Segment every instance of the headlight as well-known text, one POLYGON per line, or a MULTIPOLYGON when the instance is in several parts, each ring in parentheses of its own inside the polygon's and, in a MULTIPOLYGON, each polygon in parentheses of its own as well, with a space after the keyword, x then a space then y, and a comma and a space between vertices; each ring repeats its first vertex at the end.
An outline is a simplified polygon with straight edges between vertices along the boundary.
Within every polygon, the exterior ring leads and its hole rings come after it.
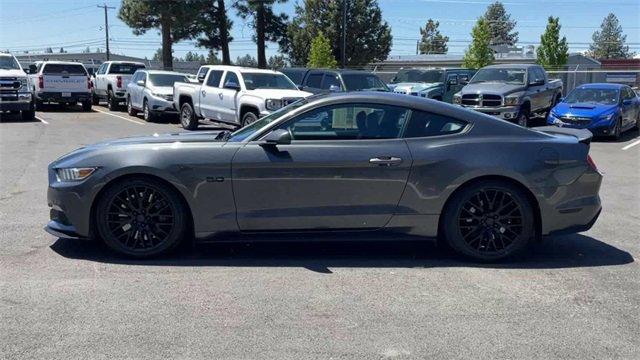
POLYGON ((277 110, 281 108, 282 106, 282 100, 280 99, 267 99, 265 103, 266 109, 269 110, 277 110))
POLYGON ((165 100, 171 101, 173 99, 173 95, 171 94, 166 94, 152 93, 153 96, 161 98, 165 100))
POLYGON ((461 104, 461 95, 457 94, 454 94, 453 99, 453 103, 457 104, 461 104))
POLYGON ((610 120, 614 117, 615 113, 608 113, 610 114, 601 115, 599 118, 599 120, 610 120))
POLYGON ((67 182, 80 181, 85 179, 91 175, 97 169, 93 167, 87 168, 60 168, 55 170, 56 172, 57 180, 61 182, 67 182))
POLYGON ((503 100, 505 101, 504 105, 507 106, 512 106, 519 105, 520 101, 520 97, 518 96, 508 96, 503 100))
POLYGON ((28 87, 28 79, 26 78, 21 78, 20 80, 19 78, 20 84, 20 89, 23 90, 27 89, 28 87))

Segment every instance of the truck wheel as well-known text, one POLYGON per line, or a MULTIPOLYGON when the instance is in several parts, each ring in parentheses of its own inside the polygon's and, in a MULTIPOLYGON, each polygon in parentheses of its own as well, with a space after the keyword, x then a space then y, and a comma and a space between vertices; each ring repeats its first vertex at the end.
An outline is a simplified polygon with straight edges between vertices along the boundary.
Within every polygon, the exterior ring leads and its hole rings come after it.
POLYGON ((35 118, 35 111, 33 108, 30 110, 23 110, 21 113, 21 117, 23 121, 33 121, 35 118))
POLYGON ((196 130, 199 124, 198 120, 195 115, 192 105, 187 102, 182 105, 180 113, 180 119, 182 127, 187 130, 196 130))
POLYGON ((137 114, 137 110, 134 109, 129 95, 127 98, 127 111, 128 115, 132 116, 136 116, 137 114))
POLYGON ((99 105, 100 99, 96 94, 92 94, 92 105, 99 105))
POLYGON ((243 127, 248 125, 258 120, 258 116, 253 112, 251 111, 249 111, 245 113, 242 118, 242 125, 243 127))
POLYGON ((81 103, 82 105, 82 111, 85 112, 90 112, 92 109, 92 101, 90 100, 86 100, 81 103))
POLYGON ((113 94, 112 90, 109 90, 107 100, 108 110, 112 111, 116 111, 118 106, 117 100, 115 98, 113 94))
POLYGON ((529 125, 529 117, 530 117, 528 109, 524 108, 520 110, 520 111, 517 118, 517 123, 522 126, 524 127, 528 127, 529 125))

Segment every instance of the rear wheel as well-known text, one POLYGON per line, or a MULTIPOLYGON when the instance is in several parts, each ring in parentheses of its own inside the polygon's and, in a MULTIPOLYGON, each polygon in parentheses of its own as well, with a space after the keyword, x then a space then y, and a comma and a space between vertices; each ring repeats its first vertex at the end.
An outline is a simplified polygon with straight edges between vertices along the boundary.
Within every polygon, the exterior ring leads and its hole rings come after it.
POLYGON ((533 208, 523 191, 517 187, 507 182, 491 180, 478 182, 467 187, 456 193, 445 210, 443 222, 445 236, 449 245, 458 252, 464 255, 480 261, 492 261, 508 257, 524 249, 529 242, 534 236, 533 208))
POLYGON ((92 101, 90 100, 86 100, 82 102, 82 111, 85 112, 90 112, 92 109, 92 101))
POLYGON ((116 99, 112 91, 113 90, 108 90, 108 94, 107 101, 108 110, 113 111, 117 110, 118 104, 116 99))
POLYGON ((187 224, 185 215, 187 210, 176 192, 168 186, 158 180, 133 178, 120 182, 108 188, 98 201, 95 218, 98 234, 110 248, 122 254, 135 257, 149 257, 165 253, 175 248, 186 233, 187 224))
POLYGON ((182 127, 187 130, 197 130, 199 123, 197 117, 196 118, 192 105, 187 102, 182 105, 180 112, 180 119, 182 127))

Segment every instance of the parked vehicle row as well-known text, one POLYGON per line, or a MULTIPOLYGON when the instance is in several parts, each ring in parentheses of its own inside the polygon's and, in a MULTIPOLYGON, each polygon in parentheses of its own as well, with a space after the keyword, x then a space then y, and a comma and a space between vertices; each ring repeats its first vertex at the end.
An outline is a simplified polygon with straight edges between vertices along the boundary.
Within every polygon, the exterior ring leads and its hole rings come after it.
POLYGON ((37 109, 40 109, 44 103, 54 103, 66 105, 81 103, 83 111, 90 111, 92 106, 91 98, 92 94, 92 82, 85 67, 80 63, 75 62, 53 61, 42 61, 30 66, 29 71, 32 87, 32 92, 35 99, 37 109))
POLYGON ((452 68, 447 69, 443 68, 435 69, 406 69, 398 71, 392 80, 389 86, 395 93, 399 93, 423 97, 446 102, 451 103, 453 99, 453 95, 461 90, 464 85, 466 85, 476 72, 472 69, 452 68))
POLYGON ((320 69, 298 68, 285 68, 280 71, 288 76, 298 87, 301 90, 307 91, 316 94, 326 92, 365 91, 390 91, 386 84, 376 75, 370 72, 345 69, 320 69))
POLYGON ((94 77, 94 85, 93 104, 98 104, 101 99, 106 100, 109 110, 116 110, 122 104, 126 102, 126 91, 128 83, 135 72, 140 69, 146 69, 143 63, 124 61, 106 61, 98 69, 94 77))

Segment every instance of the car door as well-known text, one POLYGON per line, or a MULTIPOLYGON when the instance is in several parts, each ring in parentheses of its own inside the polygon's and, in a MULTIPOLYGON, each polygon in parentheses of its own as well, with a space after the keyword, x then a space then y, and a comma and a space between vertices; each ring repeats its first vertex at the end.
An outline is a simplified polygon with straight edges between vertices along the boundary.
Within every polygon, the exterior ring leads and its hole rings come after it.
POLYGON ((232 70, 225 71, 224 79, 222 83, 222 87, 218 90, 218 98, 217 100, 220 119, 227 122, 240 122, 240 119, 237 119, 238 110, 237 106, 240 93, 240 89, 244 86, 243 80, 241 78, 241 74, 232 70))
POLYGON ((129 94, 131 103, 134 108, 141 108, 140 101, 140 90, 141 86, 137 82, 142 79, 142 72, 136 72, 133 76, 131 80, 127 85, 127 90, 129 94))
POLYGON ((528 92, 531 99, 532 111, 536 111, 543 107, 544 100, 544 95, 543 93, 544 89, 544 85, 535 84, 540 78, 533 67, 528 69, 527 75, 528 87, 528 92))
POLYGON ((444 83, 443 101, 449 103, 453 103, 453 94, 457 93, 462 88, 459 77, 457 73, 447 73, 445 84, 444 83))
POLYGON ((547 77, 543 69, 539 67, 533 68, 537 79, 544 79, 544 84, 541 89, 540 106, 542 108, 548 108, 552 104, 554 93, 554 91, 550 85, 547 77))
POLYGON ((305 79, 305 83, 302 90, 316 94, 322 92, 321 85, 324 72, 320 71, 311 71, 305 79))
POLYGON ((96 74, 95 79, 95 88, 94 90, 97 95, 101 95, 102 96, 106 95, 106 86, 104 82, 104 78, 105 78, 104 74, 106 73, 106 68, 108 65, 107 63, 103 63, 99 68, 96 74))
POLYGON ((236 153, 232 165, 232 175, 238 225, 242 231, 271 230, 338 229, 371 229, 384 227, 395 211, 408 177, 412 162, 411 155, 405 142, 399 135, 410 112, 406 109, 387 105, 347 103, 316 108, 297 116, 272 130, 287 129, 292 136, 291 144, 264 146, 260 140, 250 141, 236 153))
POLYGON ((218 93, 220 89, 220 83, 224 71, 217 69, 211 69, 205 79, 200 88, 199 97, 199 103, 201 115, 206 118, 210 119, 219 120, 221 119, 218 101, 218 93))
POLYGON ((621 89, 621 109, 623 121, 623 129, 625 129, 635 125, 637 114, 637 105, 635 102, 635 97, 632 90, 625 87, 621 89))

